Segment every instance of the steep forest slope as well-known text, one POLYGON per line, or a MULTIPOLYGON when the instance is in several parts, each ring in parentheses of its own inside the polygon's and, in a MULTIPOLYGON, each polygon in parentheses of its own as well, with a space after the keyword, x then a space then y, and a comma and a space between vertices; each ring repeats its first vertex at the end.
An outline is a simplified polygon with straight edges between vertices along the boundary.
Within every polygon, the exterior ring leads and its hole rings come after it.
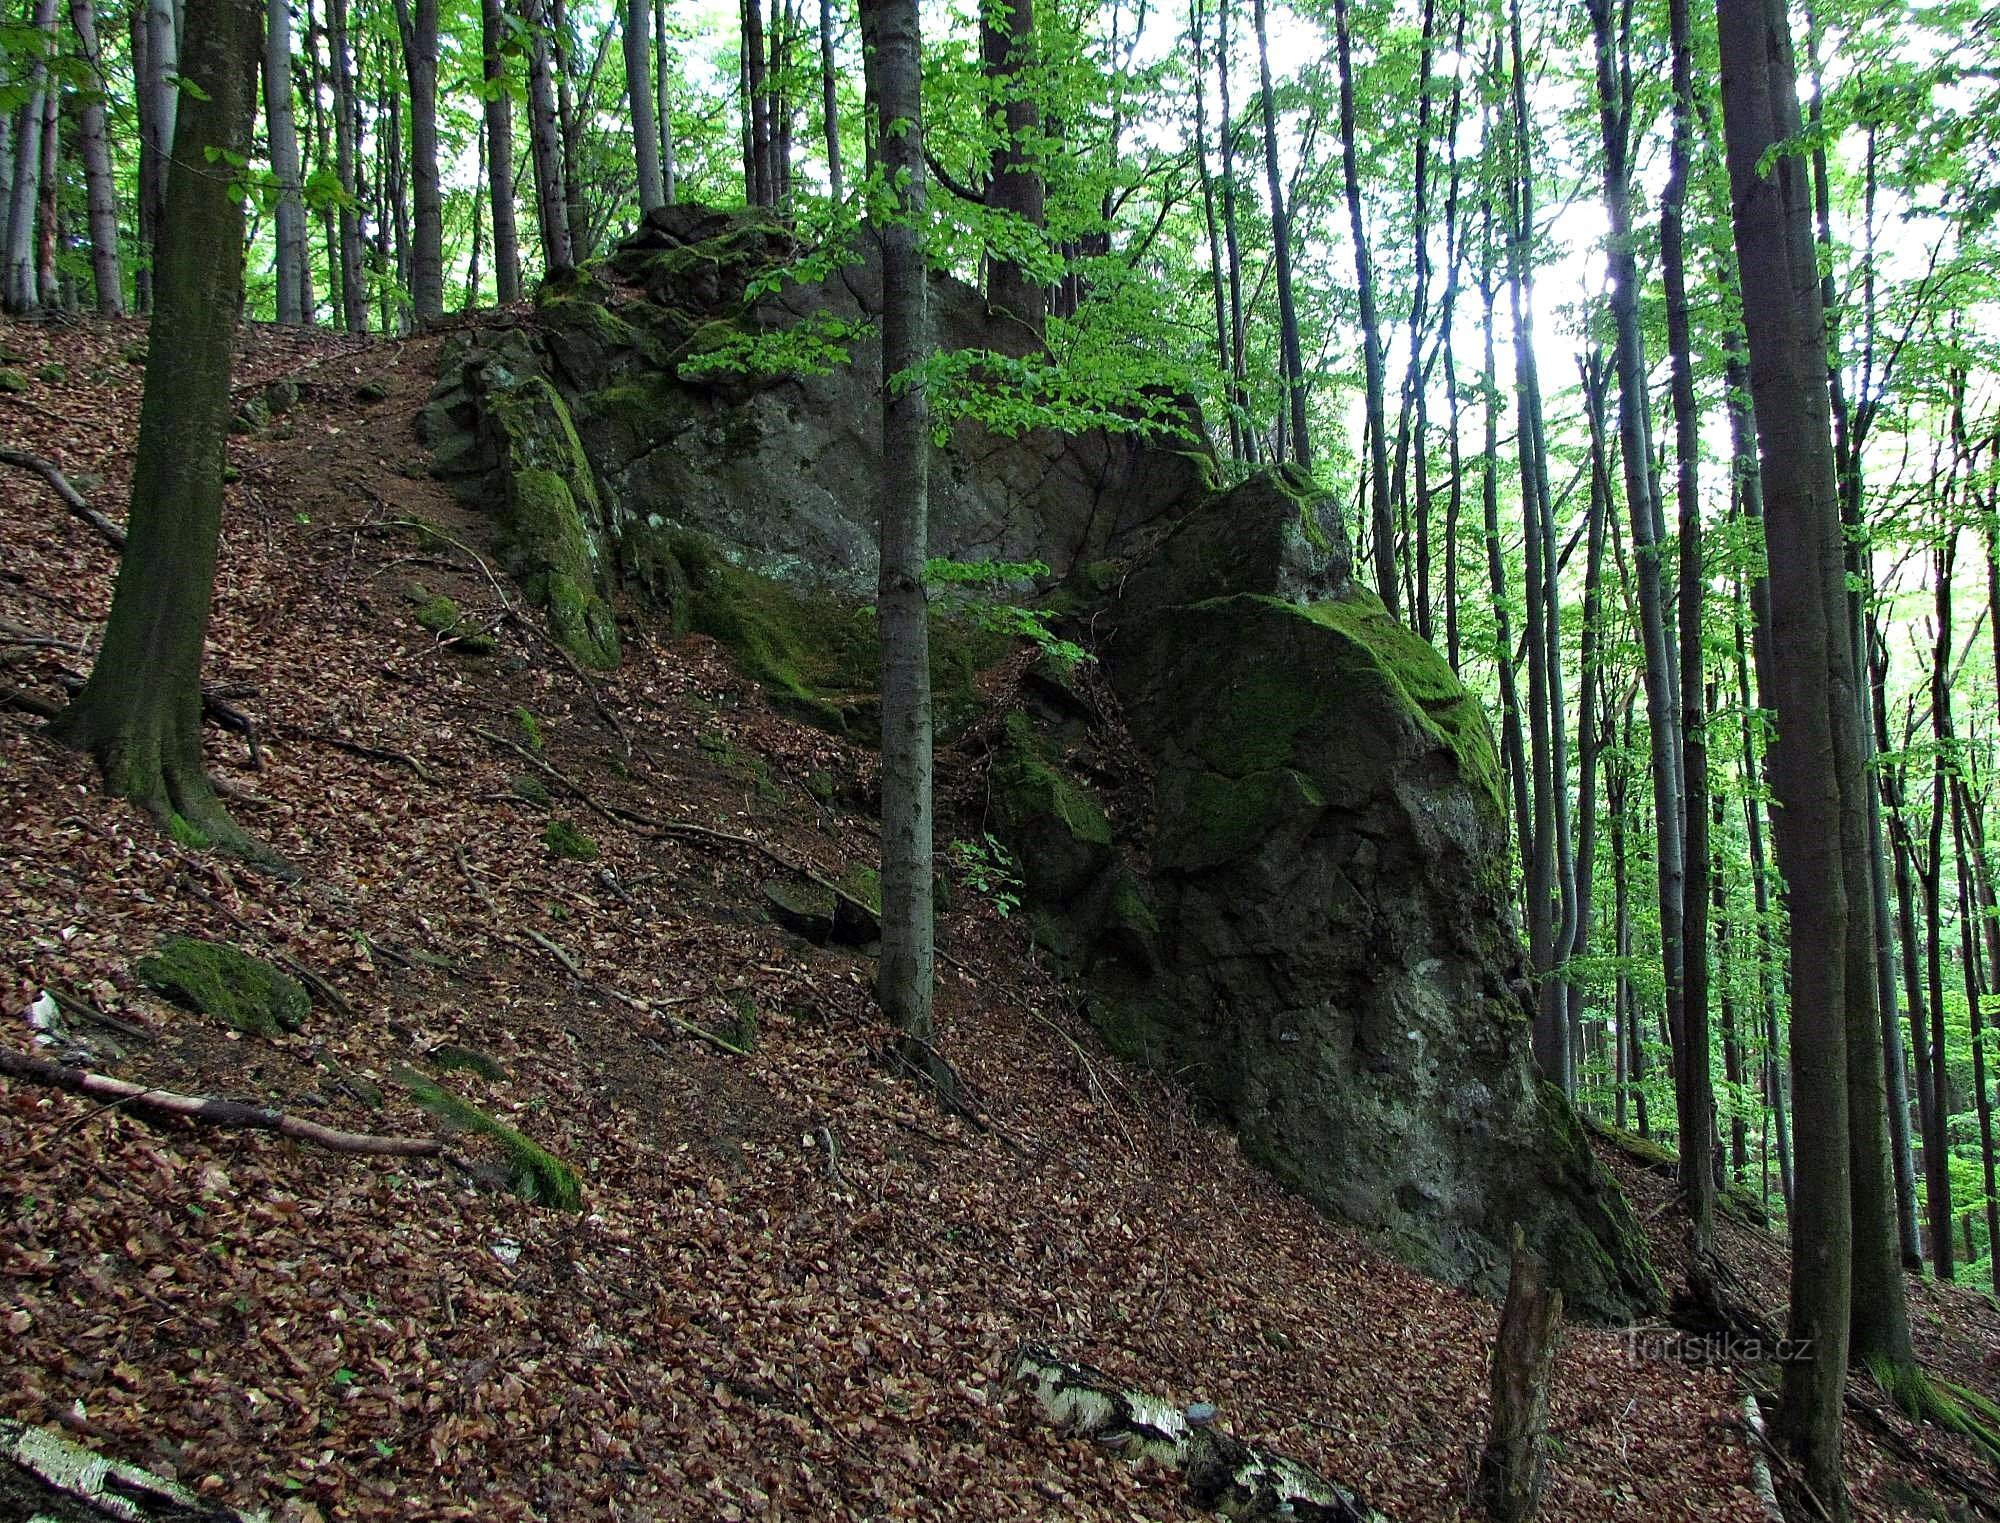
MULTIPOLYGON (((0 684, 26 702, 0 712, 0 933, 7 946, 3 1041, 24 1052, 54 990, 53 1049, 146 1085, 257 1101, 366 1133, 429 1134, 416 1093, 441 1082, 577 1170, 581 1209, 531 1202, 505 1188, 520 1160, 478 1132, 454 1133, 446 1159, 343 1158, 265 1135, 156 1124, 27 1084, 0 1080, 0 1415, 44 1424, 278 1518, 1176 1518, 1197 1516, 1171 1480, 1044 1428, 1004 1380, 1016 1344, 1030 1337, 1178 1400, 1214 1400, 1237 1431, 1275 1442, 1403 1519, 1458 1518, 1482 1425, 1493 1307, 1419 1276, 1286 1194, 1163 1082, 1128 1070, 1101 1048, 995 899, 960 881, 942 921, 941 1043, 974 1087, 983 1122, 948 1116, 882 1067, 865 952, 787 932, 766 911, 800 865, 849 881, 872 858, 871 753, 777 712, 714 641, 628 631, 619 668, 590 676, 556 655, 493 564, 489 524, 431 481, 411 423, 431 388, 439 339, 362 345, 251 332, 237 374, 250 411, 233 462, 208 680, 256 733, 210 732, 240 817, 304 871, 296 884, 254 876, 174 841, 97 792, 86 762, 45 743, 33 712, 86 666, 115 570, 110 552, 30 475, 0 475, 0 684), (132 971, 170 933, 217 937, 312 974, 312 1007, 298 1031, 249 1036, 168 1003, 132 971)), ((1556 1383, 1551 1517, 1759 1519, 1731 1376, 1641 1356, 1621 1333, 1577 1327, 1565 1336, 1556 1383)), ((128 484, 140 325, 6 330, 26 390, 0 399, 0 435, 56 461, 114 514, 128 484)), ((1867 1450, 1859 1474, 1872 1517, 1893 1517, 1891 1460, 1867 1450)), ((944 757, 945 813, 969 803, 970 771, 944 757)))

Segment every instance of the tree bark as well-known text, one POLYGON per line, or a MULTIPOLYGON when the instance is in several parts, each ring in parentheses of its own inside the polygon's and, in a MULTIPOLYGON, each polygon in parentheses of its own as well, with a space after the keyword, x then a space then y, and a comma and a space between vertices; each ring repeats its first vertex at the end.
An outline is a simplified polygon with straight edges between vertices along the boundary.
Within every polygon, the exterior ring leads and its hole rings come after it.
POLYGON ((1312 462, 1301 342, 1294 294, 1289 209, 1283 188, 1276 121, 1276 109, 1269 59, 1265 0, 1254 0, 1253 6, 1261 84, 1261 98, 1274 263, 1279 302, 1283 384, 1287 402, 1292 460, 1309 471, 1312 462))
MULTIPOLYGON (((38 50, 27 72, 27 97, 16 116, 13 170, 7 210, 4 279, 0 279, 0 299, 6 311, 18 315, 32 310, 38 303, 36 231, 43 179, 46 102, 50 89, 47 51, 38 50)), ((56 12, 55 0, 35 0, 31 23, 46 46, 53 46, 56 12)))
POLYGON ((658 128, 655 117, 656 104, 652 85, 650 25, 651 0, 626 0, 622 39, 633 134, 638 197, 642 215, 666 204, 660 160, 658 128))
POLYGON ((278 322, 303 326, 311 322, 312 304, 299 149, 293 110, 291 0, 267 0, 263 80, 267 134, 272 172, 280 190, 275 211, 276 233, 275 265, 278 322))
POLYGON ((1039 160, 1040 111, 1034 91, 1038 80, 1033 0, 988 0, 981 8, 980 35, 984 78, 990 94, 987 106, 989 134, 995 139, 986 186, 986 204, 1003 236, 999 248, 988 248, 988 301, 993 310, 1011 314, 1038 337, 1044 329, 1048 290, 1016 255, 1039 238, 1045 222, 1045 188, 1039 160))
POLYGON ((537 216, 545 273, 569 269, 574 261, 566 212, 563 167, 546 0, 521 0, 524 19, 531 33, 528 101, 531 155, 535 186, 537 216))
POLYGON ((484 84, 484 128, 490 190, 496 293, 499 304, 506 307, 519 299, 521 292, 519 234, 516 213, 512 99, 508 89, 510 71, 503 45, 507 27, 502 0, 481 0, 482 69, 484 84))
POLYGON ((411 302, 417 324, 434 322, 443 316, 443 237, 436 106, 439 40, 439 0, 396 0, 396 15, 402 43, 410 107, 407 166, 399 164, 399 174, 407 170, 412 214, 409 265, 411 302))
POLYGON ((672 124, 670 79, 666 21, 666 0, 653 0, 654 35, 656 54, 655 61, 656 117, 662 178, 662 191, 664 203, 673 204, 677 198, 677 165, 675 139, 672 124))
MULTIPOLYGON (((1349 0, 1334 0, 1344 182, 1356 271, 1356 290, 1363 341, 1365 405, 1369 440, 1369 482, 1375 584, 1379 596, 1391 615, 1400 615, 1401 601, 1390 488, 1389 451, 1386 428, 1385 363, 1364 217, 1359 173, 1349 0)), ((1268 145, 1276 199, 1277 154, 1274 133, 1268 145)), ((1263 41, 1262 8, 1259 12, 1260 55, 1263 41)))
MULTIPOLYGON (((111 791, 146 807, 165 826, 261 861, 273 860, 230 820, 205 773, 202 756, 200 671, 217 559, 232 353, 243 283, 243 206, 225 176, 180 172, 171 177, 156 261, 156 298, 134 470, 128 539, 97 661, 85 685, 51 727, 54 736, 97 757, 111 791)), ((189 0, 181 71, 193 84, 179 114, 174 155, 188 166, 207 162, 209 149, 244 155, 248 150, 261 19, 258 0, 189 0)))
POLYGON ((328 29, 335 133, 336 173, 344 194, 338 214, 339 220, 342 313, 348 332, 359 334, 367 330, 367 301, 363 270, 363 228, 359 210, 358 163, 359 159, 358 102, 348 30, 347 0, 328 0, 328 29))
POLYGON ((1792 1222, 1791 1335, 1802 1351, 1785 1364, 1777 1436, 1799 1465, 1804 1483, 1835 1518, 1847 1515, 1841 1428, 1847 1364, 1852 1234, 1846 1045, 1848 900, 1843 858, 1844 811, 1860 809, 1855 681, 1846 629, 1845 573, 1826 374, 1825 339, 1805 173, 1799 159, 1769 151, 1799 136, 1800 122, 1789 22, 1783 0, 1718 0, 1728 166, 1760 449, 1770 572, 1770 651, 1778 734, 1769 769, 1778 808, 1774 832, 1790 917, 1793 991, 1791 1036, 1797 1176, 1792 1222))
POLYGON ((923 235, 927 217, 921 98, 921 56, 917 0, 861 0, 873 46, 868 55, 869 84, 881 118, 880 156, 889 187, 888 215, 879 230, 883 249, 882 376, 882 486, 878 607, 882 649, 882 943, 876 992, 885 1015, 897 1030, 903 1062, 943 1084, 946 1076, 932 1046, 934 983, 933 911, 932 742, 928 609, 924 572, 928 551, 929 420, 927 396, 916 370, 931 352, 923 235))
POLYGON ((844 173, 841 150, 838 103, 838 76, 835 57, 836 24, 835 11, 836 0, 818 0, 820 60, 820 77, 822 96, 822 135, 827 157, 830 200, 837 205, 845 200, 844 173))
POLYGON ((1561 1325, 1562 1291, 1544 1284, 1542 1268, 1526 1251, 1517 1228, 1507 1293, 1500 1318, 1490 1373, 1491 1415, 1477 1481, 1479 1499, 1493 1523, 1524 1523, 1538 1512, 1544 1489, 1550 1377, 1561 1325))

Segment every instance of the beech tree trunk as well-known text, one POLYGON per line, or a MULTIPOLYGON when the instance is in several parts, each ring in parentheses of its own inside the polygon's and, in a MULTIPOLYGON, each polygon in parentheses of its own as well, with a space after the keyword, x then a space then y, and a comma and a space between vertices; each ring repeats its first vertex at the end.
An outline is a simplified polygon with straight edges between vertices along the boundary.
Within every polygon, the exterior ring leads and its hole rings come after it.
POLYGON ((299 149, 293 110, 291 17, 289 0, 267 0, 263 78, 270 163, 280 191, 275 212, 276 234, 275 268, 278 316, 279 323, 303 325, 312 321, 312 304, 299 149))
POLYGON ((653 0, 654 36, 656 48, 655 86, 657 97, 656 113, 662 178, 663 200, 672 205, 677 199, 677 167, 675 141, 672 125, 669 59, 666 20, 666 0, 653 0))
POLYGON ((1040 130, 1040 113, 1034 93, 1036 80, 1033 0, 989 0, 981 9, 980 35, 984 76, 991 94, 987 106, 989 129, 996 138, 985 189, 987 209, 996 214, 1003 236, 1001 246, 988 254, 988 303, 994 310, 1011 314, 1037 336, 1044 330, 1048 290, 1015 255, 1017 248, 1038 239, 1045 222, 1045 189, 1035 142, 1040 130))
POLYGON ((1265 0, 1254 0, 1253 11, 1258 51, 1274 263, 1279 302, 1283 384, 1287 407, 1281 410, 1281 434, 1288 422, 1291 458, 1309 472, 1312 462, 1301 342, 1294 293, 1288 205, 1282 181, 1273 86, 1269 58, 1265 0))
MULTIPOLYGON (((1390 489, 1389 450, 1386 426, 1385 363, 1366 232, 1358 166, 1349 0, 1334 0, 1344 179, 1356 270, 1356 288, 1363 343, 1366 417, 1369 436, 1369 483, 1375 585, 1390 615, 1400 615, 1401 603, 1390 489)), ((1275 200, 1278 167, 1274 133, 1269 144, 1275 200)), ((1260 56, 1263 42, 1261 3, 1259 13, 1260 56)), ((1302 414, 1294 422, 1303 430, 1302 414)))
POLYGON ((925 391, 912 372, 930 352, 926 265, 922 247, 926 210, 921 94, 920 37, 917 0, 861 0, 872 46, 867 61, 870 89, 881 116, 880 156, 889 184, 889 208, 879 232, 883 250, 882 371, 882 486, 878 607, 882 647, 882 940, 877 989, 882 1010, 900 1035, 904 1063, 943 1082, 945 1076, 931 1046, 934 987, 933 913, 932 734, 928 613, 924 569, 928 553, 929 412, 925 391))
MULTIPOLYGON (((224 176, 180 172, 171 177, 156 259, 156 298, 134 470, 128 537, 97 662, 84 686, 50 728, 56 737, 97 757, 111 791, 145 806, 164 825, 242 854, 270 859, 228 818, 203 767, 201 665, 217 557, 233 341, 242 302, 244 206, 224 176)), ((176 127, 175 154, 184 164, 205 164, 211 148, 234 154, 248 153, 262 12, 258 0, 189 0, 181 72, 191 83, 176 127)))
POLYGON ((625 0, 622 42, 627 79, 628 99, 631 114, 638 198, 642 215, 665 204, 652 78, 650 26, 651 0, 625 0))
POLYGON ((830 199, 837 205, 845 199, 844 178, 840 141, 835 52, 836 23, 835 16, 835 0, 819 0, 818 10, 822 101, 822 134, 827 155, 830 199))
POLYGON ((560 136, 546 0, 521 0, 524 20, 531 33, 528 101, 531 155, 535 187, 537 217, 545 274, 571 268, 574 261, 567 218, 563 174, 564 161, 560 136))
MULTIPOLYGON (((80 96, 78 141, 85 172, 92 264, 97 310, 104 316, 119 316, 124 312, 118 225, 118 200, 107 136, 105 103, 99 91, 88 90, 80 96)), ((103 59, 96 31, 92 0, 70 0, 70 18, 84 56, 101 73, 103 59)))
POLYGON ((359 211, 357 94, 347 24, 347 0, 328 0, 328 29, 335 129, 336 175, 345 194, 339 212, 342 315, 349 333, 361 333, 367 330, 367 301, 363 270, 363 229, 359 211))
POLYGON ((1852 1251, 1846 1024, 1850 907, 1843 859, 1843 811, 1861 809, 1859 754, 1840 515, 1827 388, 1825 335, 1810 217, 1810 190, 1801 160, 1770 150, 1797 137, 1801 127, 1789 22, 1784 0, 1718 0, 1728 167, 1760 450, 1769 564, 1770 652, 1778 735, 1770 759, 1776 844, 1790 918, 1793 986, 1791 1044, 1797 1157, 1791 1264, 1791 1337, 1801 1350, 1785 1364, 1777 1434, 1816 1497, 1837 1518, 1847 1513, 1842 1457, 1852 1251))
POLYGON ((1676 1048, 1678 1112, 1683 1137, 1679 1184, 1689 1211, 1697 1254, 1711 1251, 1714 1231, 1715 1169, 1709 1141, 1714 1107, 1709 1014, 1710 809, 1705 695, 1706 671, 1702 627, 1706 587, 1698 471, 1700 439, 1686 273, 1683 215, 1691 163, 1694 125, 1693 42, 1688 0, 1669 0, 1674 100, 1670 171, 1662 202, 1661 232, 1674 426, 1679 540, 1678 655, 1683 776, 1683 1026, 1676 1048), (1691 1148, 1686 1139, 1692 1127, 1700 1132, 1703 1145, 1691 1148))
MULTIPOLYGON (((0 270, 0 299, 9 313, 22 314, 36 307, 38 299, 36 231, 43 175, 46 98, 49 89, 46 53, 38 52, 28 70, 27 97, 16 116, 13 167, 7 210, 4 272, 0 270)), ((55 0, 35 0, 32 22, 36 31, 52 43, 56 13, 55 0)))
POLYGON ((512 98, 507 88, 509 69, 502 45, 506 32, 503 0, 481 0, 481 38, 485 88, 484 127, 489 179, 497 301, 504 306, 519 300, 521 292, 519 237, 516 213, 512 98))
MULTIPOLYGON (((407 171, 412 218, 409 246, 409 286, 416 323, 436 322, 443 314, 443 257, 442 200, 439 173, 436 106, 439 40, 439 0, 395 0, 410 98, 410 110, 407 164, 398 163, 399 179, 407 171)), ((406 200, 400 193, 396 199, 400 211, 406 200)))

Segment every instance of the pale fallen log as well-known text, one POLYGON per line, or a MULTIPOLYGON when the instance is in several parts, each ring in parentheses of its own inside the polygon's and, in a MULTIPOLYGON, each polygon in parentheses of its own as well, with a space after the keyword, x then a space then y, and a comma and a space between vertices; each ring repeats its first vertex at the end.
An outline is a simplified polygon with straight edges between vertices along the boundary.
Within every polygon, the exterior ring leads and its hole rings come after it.
POLYGON ((108 1458, 53 1431, 0 1418, 0 1516, 63 1523, 232 1523, 267 1523, 265 1514, 250 1513, 203 1499, 186 1488, 135 1465, 108 1458))
POLYGON ((1014 1361, 1013 1378, 1029 1389, 1046 1420, 1065 1432, 1094 1440, 1136 1462, 1145 1459, 1182 1472, 1191 1499, 1243 1523, 1389 1523, 1358 1495, 1295 1460, 1246 1444, 1214 1425, 1215 1409, 1204 1402, 1183 1409, 1166 1399, 1122 1386, 1090 1366, 1060 1360, 1044 1346, 1024 1343, 1014 1361))
POLYGON ((436 1156, 442 1149, 436 1138, 400 1137, 342 1131, 272 1109, 236 1101, 188 1095, 148 1087, 86 1070, 69 1068, 0 1048, 0 1074, 58 1088, 72 1093, 119 1102, 124 1109, 153 1117, 176 1117, 221 1128, 266 1130, 337 1152, 392 1157, 436 1156))

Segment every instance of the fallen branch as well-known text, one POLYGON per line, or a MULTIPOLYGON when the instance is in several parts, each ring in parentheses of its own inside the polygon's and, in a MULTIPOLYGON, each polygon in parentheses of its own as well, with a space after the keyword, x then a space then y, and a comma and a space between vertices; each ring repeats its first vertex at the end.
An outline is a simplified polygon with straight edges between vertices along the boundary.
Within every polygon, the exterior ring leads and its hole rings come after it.
POLYGON ((89 503, 74 487, 53 463, 26 451, 10 448, 0 448, 0 463, 28 470, 43 477, 73 516, 88 525, 114 551, 122 553, 126 543, 126 532, 89 503))
POLYGON ((197 1496, 185 1487, 135 1465, 109 1458, 50 1430, 9 1419, 0 1419, 0 1516, 76 1520, 120 1520, 124 1523, 256 1523, 259 1517, 197 1496))
POLYGON ((1205 1402, 1180 1409, 1167 1400, 1124 1387, 1089 1366, 1062 1361, 1040 1345, 1024 1344, 1015 1358, 1013 1378, 1031 1390, 1044 1417, 1065 1432, 1089 1438, 1136 1461, 1146 1459, 1183 1472, 1191 1499, 1237 1520, 1288 1519, 1300 1523, 1388 1523, 1367 1501, 1295 1460, 1245 1444, 1214 1425, 1215 1409, 1205 1402))
POLYGON ((525 928, 524 934, 530 939, 553 955, 579 983, 586 982, 585 975, 574 957, 552 939, 532 928, 525 928))
POLYGON ((434 786, 441 786, 440 780, 421 760, 409 753, 356 741, 327 732, 298 730, 294 732, 299 739, 320 743, 344 752, 370 759, 395 762, 407 767, 423 781, 434 786))
POLYGON ((377 1156, 418 1157, 438 1155, 441 1146, 436 1139, 356 1133, 331 1128, 273 1109, 230 1100, 188 1095, 143 1086, 91 1071, 69 1068, 0 1048, 0 1074, 94 1098, 120 1101, 135 1114, 161 1118, 179 1118, 227 1129, 266 1130, 336 1152, 377 1156))
POLYGON ((731 1056, 749 1057, 753 1054, 747 1049, 732 1043, 697 1024, 677 1016, 657 1002, 647 1000, 601 982, 592 982, 590 986, 602 994, 624 1003, 641 1012, 659 1017, 681 1032, 705 1042, 731 1056))

